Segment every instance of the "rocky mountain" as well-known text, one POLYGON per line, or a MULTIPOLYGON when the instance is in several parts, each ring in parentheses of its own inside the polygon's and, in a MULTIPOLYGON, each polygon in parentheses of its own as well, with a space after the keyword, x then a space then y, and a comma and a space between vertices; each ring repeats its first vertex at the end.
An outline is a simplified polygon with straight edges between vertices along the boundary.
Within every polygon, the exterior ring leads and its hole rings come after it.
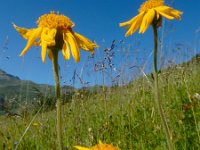
POLYGON ((11 75, 0 69, 0 97, 5 97, 12 98, 16 96, 16 95, 19 96, 19 95, 24 96, 33 97, 35 92, 34 92, 35 90, 33 89, 37 89, 42 91, 47 89, 48 88, 54 88, 51 86, 47 85, 37 84, 31 81, 25 80, 21 80, 19 77, 11 75))
MULTIPOLYGON (((4 102, 8 100, 13 100, 17 99, 17 101, 24 101, 24 100, 32 102, 30 101, 32 101, 40 95, 53 95, 55 94, 54 90, 54 86, 45 84, 37 84, 31 81, 26 80, 22 80, 18 77, 7 73, 4 71, 0 69, 0 110, 2 109, 3 105, 4 102)), ((62 89, 63 92, 70 92, 75 89, 74 88, 70 86, 64 86, 62 89)))

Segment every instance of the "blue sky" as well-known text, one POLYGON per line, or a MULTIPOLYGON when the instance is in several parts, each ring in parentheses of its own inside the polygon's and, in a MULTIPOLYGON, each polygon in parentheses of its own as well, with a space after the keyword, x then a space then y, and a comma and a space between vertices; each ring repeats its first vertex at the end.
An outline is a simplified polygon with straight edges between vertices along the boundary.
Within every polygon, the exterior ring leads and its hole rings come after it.
MULTIPOLYGON (((11 74, 18 76, 22 79, 27 80, 31 80, 37 83, 41 83, 54 84, 54 80, 52 72, 52 64, 48 59, 45 65, 43 64, 40 58, 40 47, 32 47, 24 57, 18 57, 26 42, 14 29, 11 24, 12 22, 21 27, 32 28, 37 26, 36 22, 39 16, 48 13, 52 10, 68 16, 76 25, 73 30, 97 42, 100 47, 96 51, 94 58, 88 62, 89 53, 81 52, 81 62, 76 64, 73 59, 66 61, 61 57, 59 61, 61 74, 62 78, 60 83, 64 84, 72 84, 71 79, 75 70, 83 80, 91 82, 90 85, 102 83, 102 74, 99 72, 94 72, 94 64, 100 61, 104 58, 103 53, 103 49, 110 46, 112 40, 116 40, 115 56, 112 60, 118 71, 112 75, 115 76, 120 72, 124 72, 124 78, 128 77, 133 78, 129 75, 135 71, 130 71, 125 67, 128 66, 128 67, 145 62, 151 67, 151 52, 153 47, 152 32, 150 27, 143 36, 136 33, 132 37, 125 38, 124 35, 126 31, 122 28, 119 27, 119 23, 128 20, 137 14, 137 11, 140 5, 145 0, 61 0, 6 0, 1 3, 0 24, 0 68, 11 74), (123 45, 118 41, 124 40, 123 45)), ((162 51, 162 55, 165 55, 171 59, 176 59, 175 62, 179 62, 189 58, 196 53, 200 52, 200 20, 198 17, 200 14, 200 0, 195 0, 191 1, 185 0, 180 1, 176 0, 166 0, 165 3, 176 9, 183 11, 182 19, 180 22, 176 20, 172 21, 168 21, 164 20, 162 28, 159 29, 164 45, 162 51), (176 52, 172 50, 180 46, 183 50, 176 52), (185 45, 181 47, 181 44, 185 45)), ((75 86, 79 87, 80 83, 77 78, 75 86)))

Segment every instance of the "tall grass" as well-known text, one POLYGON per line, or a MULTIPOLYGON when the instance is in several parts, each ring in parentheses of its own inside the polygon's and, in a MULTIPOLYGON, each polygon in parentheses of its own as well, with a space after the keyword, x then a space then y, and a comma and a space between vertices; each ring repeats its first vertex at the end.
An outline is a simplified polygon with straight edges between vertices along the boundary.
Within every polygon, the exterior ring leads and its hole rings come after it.
MULTIPOLYGON (((118 146, 123 150, 144 149, 152 150, 157 149, 166 149, 167 145, 164 134, 163 134, 159 117, 157 114, 156 107, 153 102, 152 86, 153 80, 151 76, 147 74, 147 77, 141 77, 134 81, 124 86, 116 86, 111 88, 107 88, 106 93, 106 100, 103 93, 102 89, 95 93, 86 93, 82 95, 75 93, 69 102, 64 105, 63 112, 63 144, 65 149, 73 149, 73 145, 83 145, 88 146, 95 145, 100 140, 107 143, 111 143, 118 146)), ((171 130, 173 146, 176 150, 200 149, 199 134, 200 130, 199 126, 200 122, 200 101, 195 97, 195 93, 200 93, 200 80, 199 76, 200 72, 199 63, 198 59, 194 59, 190 63, 186 63, 181 65, 176 65, 160 71, 159 78, 161 98, 163 99, 163 108, 168 120, 167 121, 171 130)), ((36 150, 47 149, 56 149, 56 132, 55 128, 56 124, 55 119, 56 115, 55 110, 42 113, 36 117, 32 124, 19 145, 18 145, 18 149, 32 149, 36 150)), ((31 115, 25 118, 0 116, 0 149, 6 149, 10 146, 13 150, 18 143, 20 139, 33 117, 31 115)))

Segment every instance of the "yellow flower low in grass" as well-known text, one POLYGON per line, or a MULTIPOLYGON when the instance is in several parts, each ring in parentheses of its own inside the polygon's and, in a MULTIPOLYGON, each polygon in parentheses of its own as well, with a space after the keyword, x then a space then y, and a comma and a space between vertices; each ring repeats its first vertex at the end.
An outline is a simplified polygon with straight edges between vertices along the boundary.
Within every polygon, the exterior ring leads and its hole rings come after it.
POLYGON ((139 14, 130 20, 126 22, 120 23, 121 28, 122 27, 125 26, 128 31, 126 32, 126 36, 130 36, 131 35, 139 28, 140 28, 138 32, 143 34, 152 23, 153 22, 158 22, 157 25, 161 25, 162 23, 162 17, 164 17, 171 20, 176 18, 176 19, 180 20, 182 12, 181 12, 170 7, 165 5, 163 0, 148 0, 142 4, 139 9, 139 14))
POLYGON ((42 61, 45 62, 46 53, 48 53, 49 58, 52 60, 52 50, 62 50, 63 55, 66 60, 70 59, 70 50, 76 62, 80 62, 80 53, 79 48, 91 52, 93 55, 94 51, 94 48, 98 47, 97 46, 97 45, 82 35, 77 33, 72 30, 74 23, 67 17, 58 13, 55 14, 52 10, 50 13, 51 14, 47 14, 40 16, 37 22, 38 26, 37 28, 28 29, 19 27, 14 24, 13 24, 15 29, 21 34, 21 36, 27 40, 27 44, 19 56, 23 56, 29 49, 32 45, 39 46, 41 46, 41 53, 42 61))
POLYGON ((83 147, 79 146, 74 146, 76 149, 81 150, 121 150, 119 148, 112 146, 114 145, 109 144, 105 144, 101 142, 98 142, 100 143, 90 148, 83 147))

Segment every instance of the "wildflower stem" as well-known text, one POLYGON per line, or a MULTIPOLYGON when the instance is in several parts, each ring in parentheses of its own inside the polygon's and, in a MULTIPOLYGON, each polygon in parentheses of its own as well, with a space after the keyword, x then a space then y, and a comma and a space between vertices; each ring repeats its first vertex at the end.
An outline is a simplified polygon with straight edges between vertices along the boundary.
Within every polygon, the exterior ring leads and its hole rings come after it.
POLYGON ((157 26, 157 22, 156 22, 152 24, 154 35, 154 89, 155 99, 154 99, 159 113, 161 118, 162 125, 164 129, 165 133, 167 139, 168 149, 171 150, 173 149, 172 142, 170 135, 170 133, 166 119, 162 106, 162 105, 159 93, 158 75, 157 64, 157 60, 158 44, 158 39, 157 26))
POLYGON ((60 86, 59 77, 58 62, 58 52, 60 52, 56 49, 52 49, 53 57, 53 61, 52 59, 53 64, 53 68, 55 81, 55 88, 57 101, 56 105, 57 109, 57 135, 58 145, 58 149, 61 150, 63 149, 62 140, 62 128, 61 113, 61 101, 60 86))

